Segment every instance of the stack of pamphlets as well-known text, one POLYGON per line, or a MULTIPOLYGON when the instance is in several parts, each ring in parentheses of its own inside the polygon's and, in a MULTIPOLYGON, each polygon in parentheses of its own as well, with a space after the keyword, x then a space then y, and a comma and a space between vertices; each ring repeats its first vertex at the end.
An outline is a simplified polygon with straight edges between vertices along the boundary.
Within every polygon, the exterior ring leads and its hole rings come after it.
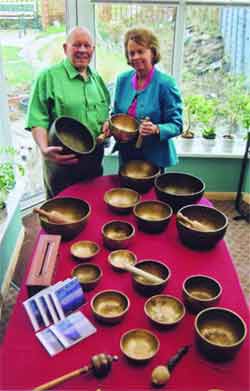
POLYGON ((51 326, 36 334, 38 338, 50 355, 56 354, 95 332, 96 330, 86 317, 80 312, 71 313, 85 303, 85 297, 80 284, 76 277, 56 283, 52 286, 45 289, 23 302, 24 307, 27 313, 33 327, 36 332, 42 328, 51 326))

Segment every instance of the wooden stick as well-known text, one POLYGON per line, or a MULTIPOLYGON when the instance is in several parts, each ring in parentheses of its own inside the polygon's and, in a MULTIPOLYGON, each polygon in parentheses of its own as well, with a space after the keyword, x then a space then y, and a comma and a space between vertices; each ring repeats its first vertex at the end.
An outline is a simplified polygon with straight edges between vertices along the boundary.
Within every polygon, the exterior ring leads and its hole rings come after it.
POLYGON ((186 216, 184 215, 180 212, 178 212, 177 215, 177 219, 187 224, 192 228, 203 232, 207 232, 211 230, 206 226, 206 225, 195 220, 190 219, 186 216))
POLYGON ((151 273, 147 272, 129 264, 130 263, 125 262, 124 265, 124 269, 136 275, 140 276, 144 278, 149 282, 156 283, 162 283, 165 281, 151 273))
POLYGON ((142 145, 143 139, 143 137, 140 133, 137 139, 135 147, 136 149, 140 149, 142 145))
POLYGON ((33 211, 40 215, 39 216, 47 218, 50 222, 61 224, 73 223, 72 222, 72 220, 65 216, 61 213, 56 211, 50 211, 50 212, 43 210, 45 209, 34 208, 33 211))
POLYGON ((33 389, 33 391, 42 391, 47 390, 65 381, 80 375, 81 374, 87 373, 88 371, 92 369, 92 366, 84 366, 84 367, 73 371, 60 377, 59 377, 33 389))

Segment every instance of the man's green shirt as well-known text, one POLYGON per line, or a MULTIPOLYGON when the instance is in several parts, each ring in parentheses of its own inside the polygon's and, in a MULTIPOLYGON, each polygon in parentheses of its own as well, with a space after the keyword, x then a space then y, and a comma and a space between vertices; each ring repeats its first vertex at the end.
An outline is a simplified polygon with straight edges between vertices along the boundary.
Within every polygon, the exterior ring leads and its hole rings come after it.
POLYGON ((109 93, 101 77, 94 71, 88 68, 88 79, 85 80, 67 58, 60 63, 42 71, 34 84, 29 102, 26 124, 26 128, 39 127, 49 129, 53 121, 60 116, 69 116, 81 122, 87 126, 94 136, 100 135, 102 125, 108 118, 109 113, 110 99, 109 93))

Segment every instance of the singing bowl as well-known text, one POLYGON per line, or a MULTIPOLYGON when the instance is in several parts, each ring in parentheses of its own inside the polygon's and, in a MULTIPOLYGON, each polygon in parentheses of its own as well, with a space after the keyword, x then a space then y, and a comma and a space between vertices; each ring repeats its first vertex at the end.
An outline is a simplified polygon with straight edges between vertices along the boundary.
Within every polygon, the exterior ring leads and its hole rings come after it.
POLYGON ((171 273, 169 268, 163 263, 159 261, 153 260, 142 260, 135 265, 135 267, 152 274, 162 279, 164 281, 159 283, 154 283, 150 282, 141 276, 132 274, 132 279, 134 287, 141 293, 146 296, 151 296, 160 293, 165 287, 170 277, 171 273))
POLYGON ((201 205, 189 205, 180 209, 179 213, 180 212, 185 216, 192 220, 197 221, 207 227, 208 231, 204 232, 196 229, 194 229, 177 219, 176 222, 177 229, 180 239, 184 245, 196 250, 207 250, 213 248, 224 236, 226 232, 228 225, 228 218, 221 212, 218 209, 201 205))
POLYGON ((185 314, 185 306, 180 300, 175 297, 169 295, 165 295, 157 295, 153 296, 147 300, 144 306, 144 311, 147 317, 154 323, 161 326, 171 326, 175 325, 180 322, 183 318, 185 314))
POLYGON ((120 180, 123 186, 131 188, 140 193, 144 193, 150 190, 154 183, 154 179, 160 174, 160 170, 157 166, 152 163, 148 161, 138 160, 131 160, 126 163, 120 168, 119 173, 120 180))
POLYGON ((222 288, 219 282, 215 279, 209 276, 201 275, 194 275, 189 277, 184 281, 183 286, 183 298, 186 306, 189 311, 193 313, 197 313, 202 310, 209 307, 214 306, 219 300, 221 296, 222 292, 222 288))
POLYGON ((63 240, 70 240, 77 236, 82 230, 86 224, 88 220, 91 213, 91 208, 89 204, 85 201, 78 198, 65 197, 63 198, 54 198, 47 201, 40 207, 48 212, 55 211, 60 213, 72 222, 62 224, 50 222, 44 217, 39 216, 41 226, 48 234, 52 234, 61 235, 63 240))
POLYGON ((133 117, 129 115, 125 114, 116 114, 111 117, 109 124, 111 133, 115 139, 116 141, 124 143, 131 141, 137 137, 139 126, 139 122, 133 117))
POLYGON ((182 207, 186 205, 193 204, 199 201, 204 193, 205 189, 205 185, 203 181, 197 177, 189 174, 178 172, 170 172, 168 173, 162 174, 156 177, 154 182, 155 190, 158 199, 169 204, 173 208, 174 212, 178 211, 182 207))
POLYGON ((108 257, 108 261, 112 266, 115 270, 124 271, 124 262, 133 266, 135 265, 137 261, 137 257, 136 256, 133 252, 126 249, 119 249, 121 250, 116 250, 111 252, 108 257))
POLYGON ((195 328, 196 342, 199 350, 208 358, 215 361, 224 361, 233 359, 246 337, 247 331, 247 327, 243 319, 236 313, 228 309, 220 307, 214 307, 205 309, 198 314, 195 319, 195 328))
POLYGON ((130 306, 130 302, 128 297, 123 293, 119 291, 115 290, 106 290, 98 293, 92 298, 91 303, 91 308, 96 319, 104 323, 110 324, 114 324, 120 322, 124 317, 128 310, 130 306))
POLYGON ((79 241, 72 244, 70 248, 70 251, 72 255, 77 261, 81 261, 82 262, 88 260, 92 258, 98 254, 100 250, 100 246, 96 243, 92 241, 85 240, 83 241, 79 241))
POLYGON ((83 263, 85 264, 80 264, 74 267, 72 271, 72 277, 76 277, 80 283, 84 291, 88 291, 95 288, 98 284, 103 274, 103 273, 101 269, 98 265, 91 263, 83 263))
POLYGON ((104 200, 105 202, 111 210, 112 212, 124 214, 129 213, 140 199, 140 198, 139 194, 135 191, 131 189, 127 188, 115 188, 108 190, 104 195, 104 200))
POLYGON ((121 336, 120 343, 120 348, 123 354, 128 358, 135 361, 139 362, 143 362, 147 361, 152 358, 156 355, 159 349, 160 345, 159 339, 153 333, 148 330, 144 329, 133 329, 128 331, 121 336))
POLYGON ((135 229, 133 225, 128 222, 124 221, 111 221, 103 225, 102 230, 103 242, 105 246, 109 249, 114 250, 119 249, 123 249, 128 247, 135 233, 135 229))
POLYGON ((49 145, 58 146, 62 146, 65 153, 75 153, 81 156, 81 157, 94 151, 96 144, 95 139, 92 135, 90 131, 85 125, 78 121, 70 117, 63 116, 58 118, 52 123, 49 134, 49 145))
POLYGON ((164 231, 170 221, 173 211, 171 207, 164 202, 155 200, 149 201, 141 201, 134 207, 133 212, 137 222, 139 229, 145 232, 152 233, 158 233, 164 231))

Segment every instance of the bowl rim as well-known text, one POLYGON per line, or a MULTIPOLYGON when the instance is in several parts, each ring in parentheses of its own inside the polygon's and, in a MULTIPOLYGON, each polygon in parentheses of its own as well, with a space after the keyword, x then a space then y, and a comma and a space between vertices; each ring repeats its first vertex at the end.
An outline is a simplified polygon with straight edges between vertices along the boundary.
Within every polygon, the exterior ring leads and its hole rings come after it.
POLYGON ((130 307, 130 300, 128 296, 123 292, 115 289, 106 289, 98 292, 93 296, 90 302, 90 306, 93 313, 96 315, 108 320, 109 319, 111 319, 125 315, 128 311, 130 307), (98 296, 105 293, 114 293, 118 294, 124 298, 125 298, 127 303, 126 307, 123 311, 118 314, 114 316, 109 315, 105 315, 101 314, 95 310, 94 306, 94 302, 98 296))
POLYGON ((135 190, 130 188, 124 187, 116 187, 108 190, 104 193, 104 201, 107 205, 117 209, 125 209, 132 208, 140 201, 141 197, 141 195, 135 190), (118 206, 113 204, 109 202, 107 198, 109 194, 118 190, 123 190, 121 191, 127 190, 125 191, 133 194, 137 197, 137 201, 130 205, 124 206, 118 206))
POLYGON ((204 192, 205 190, 205 182, 200 178, 194 175, 187 173, 179 171, 173 171, 169 172, 166 172, 161 174, 156 177, 154 181, 154 185, 157 190, 161 191, 165 194, 168 194, 175 197, 189 197, 197 195, 204 192), (184 175, 189 177, 194 178, 201 182, 202 186, 201 190, 197 191, 197 192, 181 194, 177 194, 165 192, 160 188, 157 182, 157 180, 164 176, 170 175, 174 175, 172 174, 184 175))
POLYGON ((113 264, 111 259, 114 254, 114 253, 121 252, 121 251, 129 253, 133 256, 134 260, 135 261, 133 265, 135 265, 137 262, 137 258, 136 254, 132 251, 128 249, 116 249, 118 250, 114 250, 109 253, 108 257, 108 261, 111 266, 115 269, 122 271, 127 271, 121 267, 117 266, 114 264, 113 264))
POLYGON ((170 279, 171 275, 171 271, 169 267, 163 262, 158 260, 152 259, 142 259, 136 263, 135 266, 140 265, 142 263, 150 261, 159 264, 163 265, 168 271, 168 275, 164 280, 162 277, 163 281, 164 282, 156 283, 152 284, 154 285, 145 284, 136 280, 136 277, 135 277, 132 272, 131 275, 132 279, 136 281, 138 283, 143 285, 144 286, 150 286, 157 287, 157 286, 167 282, 170 279))
POLYGON ((214 277, 202 274, 198 274, 196 275, 191 275, 186 278, 185 279, 183 282, 182 289, 185 294, 190 298, 195 301, 201 303, 203 302, 208 303, 215 300, 219 299, 221 297, 223 290, 223 288, 220 282, 214 278, 214 277), (219 291, 218 294, 210 298, 208 298, 200 299, 190 294, 186 287, 186 283, 191 279, 193 279, 194 278, 205 278, 212 281, 219 287, 219 291))
POLYGON ((138 120, 132 116, 126 113, 117 113, 112 115, 111 116, 109 119, 109 124, 110 122, 111 126, 117 127, 112 122, 113 119, 118 117, 119 116, 124 116, 129 118, 135 122, 137 126, 136 130, 130 131, 132 132, 127 132, 124 130, 120 128, 118 128, 120 132, 121 131, 125 131, 126 133, 130 133, 130 134, 139 132, 138 131, 138 129, 140 124, 138 120))
POLYGON ((152 358, 158 353, 160 346, 160 341, 156 334, 154 333, 150 330, 143 328, 133 328, 135 329, 130 329, 123 333, 120 338, 120 349, 125 356, 135 361, 144 361, 148 360, 152 358), (135 357, 128 354, 127 353, 123 348, 123 344, 122 343, 125 337, 129 334, 138 331, 142 331, 154 338, 154 339, 156 342, 156 350, 151 355, 144 358, 135 358, 135 357))
POLYGON ((158 222, 167 220, 171 218, 173 214, 173 210, 171 206, 165 202, 164 202, 160 200, 150 199, 152 200, 144 200, 138 201, 134 207, 133 208, 133 213, 135 217, 142 220, 146 222, 156 223, 158 222), (142 217, 137 214, 136 209, 137 207, 143 204, 150 204, 148 203, 153 203, 161 205, 165 207, 166 205, 169 210, 169 215, 165 217, 157 219, 158 220, 152 220, 146 219, 142 217))
POLYGON ((80 201, 86 204, 88 210, 87 214, 80 219, 73 222, 63 223, 59 223, 51 222, 46 220, 41 216, 39 216, 39 219, 46 223, 51 225, 63 227, 78 223, 82 222, 88 219, 92 211, 91 206, 88 202, 79 198, 75 197, 59 197, 61 196, 53 198, 52 198, 45 201, 40 207, 41 209, 47 204, 59 199, 69 199, 73 201, 75 200, 80 201))
POLYGON ((115 241, 120 240, 127 240, 131 238, 135 235, 135 228, 133 224, 127 221, 121 220, 110 220, 102 225, 101 231, 104 238, 107 238, 115 241), (111 224, 112 223, 124 223, 128 225, 132 228, 132 231, 130 235, 125 237, 124 239, 112 239, 106 236, 104 232, 105 227, 109 224, 111 224))
POLYGON ((54 128, 56 135, 62 144, 67 148, 80 155, 87 155, 93 152, 96 147, 96 141, 87 125, 86 125, 83 123, 70 116, 60 116, 55 119, 52 124, 51 127, 54 126, 54 128), (72 121, 77 123, 81 126, 87 129, 92 140, 93 145, 91 149, 87 152, 83 152, 75 150, 70 147, 63 142, 60 136, 56 127, 57 122, 64 119, 67 119, 72 120, 72 121))
POLYGON ((224 307, 211 307, 203 310, 198 313, 195 318, 194 324, 195 330, 198 336, 205 342, 209 344, 214 347, 224 349, 236 347, 240 345, 245 339, 247 334, 247 327, 245 322, 241 316, 234 311, 224 307), (232 314, 242 323, 243 329, 243 336, 236 342, 232 344, 228 345, 220 345, 213 342, 204 337, 200 332, 199 328, 198 327, 198 322, 200 318, 205 312, 209 312, 215 310, 232 314))
POLYGON ((180 224, 184 227, 192 231, 199 232, 199 233, 202 232, 203 234, 210 233, 214 233, 222 231, 224 229, 226 229, 229 223, 229 220, 227 216, 222 212, 218 209, 212 206, 203 205, 199 204, 189 204, 191 205, 186 205, 180 208, 177 212, 176 217, 180 211, 182 213, 184 209, 188 209, 192 207, 209 210, 213 210, 224 217, 225 221, 224 225, 219 228, 213 230, 209 230, 205 232, 195 229, 191 227, 187 227, 183 222, 177 219, 176 218, 176 223, 180 224))
POLYGON ((93 257, 97 255, 100 251, 100 246, 97 242, 90 240, 81 240, 74 242, 70 247, 70 251, 71 255, 75 257, 75 258, 82 259, 88 259, 93 257), (85 256, 79 256, 75 254, 74 253, 74 247, 75 247, 80 244, 83 244, 81 243, 92 244, 97 248, 93 254, 85 256))
POLYGON ((101 267, 99 265, 92 263, 84 263, 74 266, 71 272, 71 276, 77 278, 74 273, 77 269, 88 267, 90 267, 97 270, 98 272, 98 276, 94 279, 89 281, 83 282, 82 282, 79 280, 78 280, 80 284, 84 284, 85 285, 94 283, 100 280, 103 275, 103 271, 101 267))
POLYGON ((153 179, 159 176, 161 168, 157 166, 157 165, 153 163, 148 160, 134 159, 133 159, 126 162, 123 164, 122 165, 119 170, 119 175, 122 177, 132 179, 130 180, 143 181, 153 179), (141 178, 134 178, 130 176, 126 175, 122 175, 122 170, 128 163, 132 163, 133 162, 142 162, 150 164, 150 165, 155 167, 157 171, 156 173, 150 176, 145 176, 141 178))
POLYGON ((157 294, 148 298, 144 305, 144 312, 149 319, 160 325, 174 325, 180 322, 184 317, 186 313, 186 309, 184 303, 178 298, 172 295, 164 294, 157 294), (147 310, 147 306, 149 303, 149 302, 158 297, 170 298, 171 299, 176 302, 180 304, 182 308, 182 312, 179 318, 173 322, 169 322, 159 321, 155 319, 151 316, 147 310))

